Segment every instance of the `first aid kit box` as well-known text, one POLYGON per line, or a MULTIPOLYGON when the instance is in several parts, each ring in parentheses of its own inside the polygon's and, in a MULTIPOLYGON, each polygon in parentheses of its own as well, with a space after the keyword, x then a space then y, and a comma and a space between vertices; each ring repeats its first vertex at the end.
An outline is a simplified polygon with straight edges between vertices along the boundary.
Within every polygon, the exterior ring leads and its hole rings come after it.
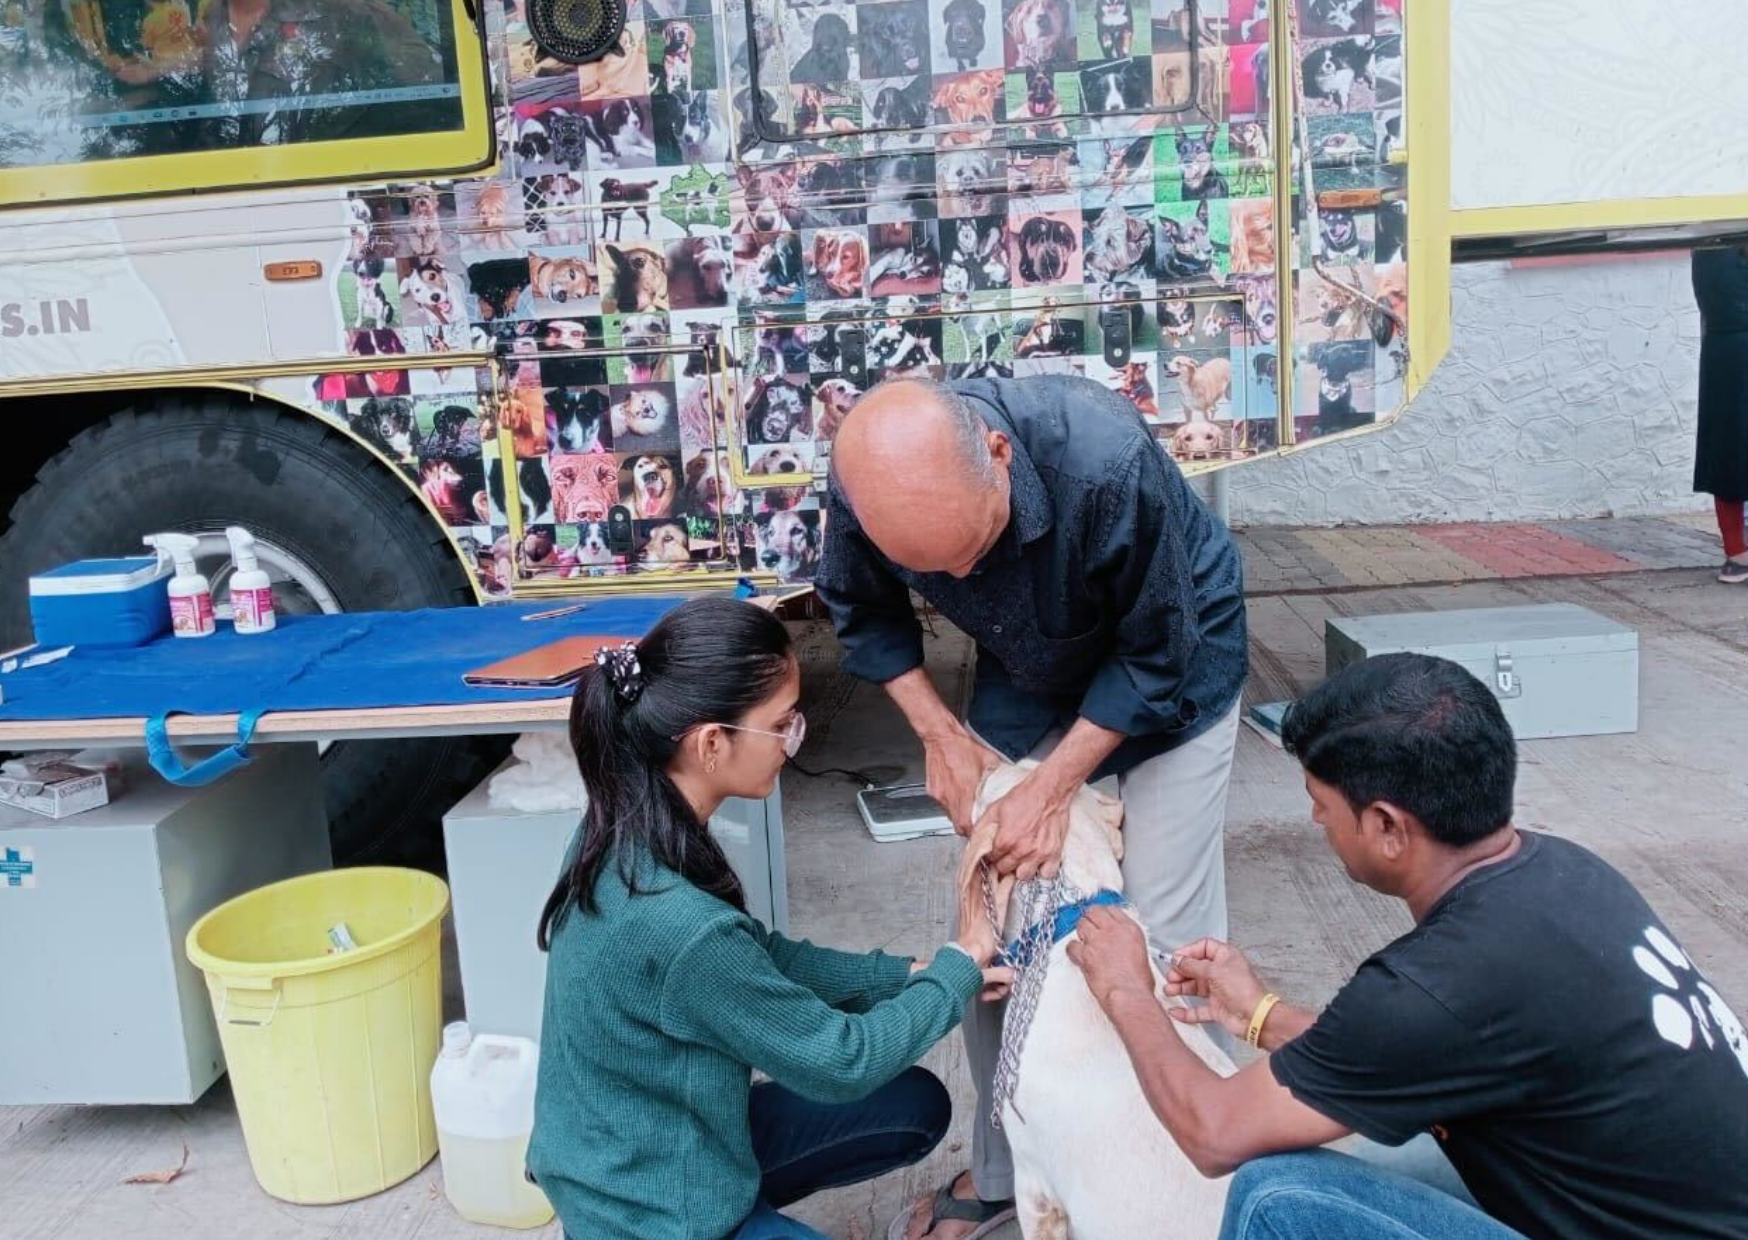
POLYGON ((29 578, 30 610, 37 644, 44 646, 124 647, 142 645, 170 631, 168 583, 174 567, 151 556, 77 561, 29 578))
POLYGON ((1331 675, 1351 664, 1386 653, 1415 652, 1443 657, 1463 665, 1494 692, 1518 740, 1628 733, 1637 731, 1639 711, 1639 645, 1636 630, 1579 605, 1548 604, 1326 619, 1326 672, 1331 675))

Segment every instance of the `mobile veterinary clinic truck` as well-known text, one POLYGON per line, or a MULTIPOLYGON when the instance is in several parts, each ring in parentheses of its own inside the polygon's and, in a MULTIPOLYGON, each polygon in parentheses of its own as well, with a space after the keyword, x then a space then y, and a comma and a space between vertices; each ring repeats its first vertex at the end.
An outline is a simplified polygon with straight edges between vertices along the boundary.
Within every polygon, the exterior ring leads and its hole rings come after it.
MULTIPOLYGON (((835 425, 862 390, 891 375, 1082 373, 1129 398, 1187 471, 1217 469, 1384 426, 1407 409, 1446 349, 1450 259, 1545 250, 1599 250, 1730 235, 1748 216, 1748 86, 1727 49, 1748 49, 1748 13, 1714 7, 1699 26, 1648 0, 832 0, 68 0, 0 0, 0 384, 12 437, 3 479, 17 502, 0 548, 0 620, 21 641, 26 574, 172 527, 198 533, 223 608, 227 524, 250 527, 285 611, 428 606, 499 598, 810 577, 822 541, 817 497, 835 425)), ((476 775, 458 741, 336 746, 326 758, 339 830, 370 846, 387 803, 426 821, 476 775)))

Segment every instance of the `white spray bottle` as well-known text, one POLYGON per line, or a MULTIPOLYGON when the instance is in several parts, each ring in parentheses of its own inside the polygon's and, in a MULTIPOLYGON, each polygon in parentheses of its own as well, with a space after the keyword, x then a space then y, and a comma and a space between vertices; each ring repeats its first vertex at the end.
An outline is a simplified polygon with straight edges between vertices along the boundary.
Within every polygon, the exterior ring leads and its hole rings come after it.
POLYGON ((203 637, 212 634, 216 629, 209 581, 196 568, 194 556, 199 544, 194 536, 176 533, 159 533, 144 538, 143 542, 174 561, 176 572, 168 586, 173 633, 177 637, 203 637))
POLYGON ((276 618, 270 577, 259 566, 253 535, 242 526, 227 527, 226 535, 231 547, 236 570, 228 583, 235 631, 240 634, 264 633, 275 628, 276 618))

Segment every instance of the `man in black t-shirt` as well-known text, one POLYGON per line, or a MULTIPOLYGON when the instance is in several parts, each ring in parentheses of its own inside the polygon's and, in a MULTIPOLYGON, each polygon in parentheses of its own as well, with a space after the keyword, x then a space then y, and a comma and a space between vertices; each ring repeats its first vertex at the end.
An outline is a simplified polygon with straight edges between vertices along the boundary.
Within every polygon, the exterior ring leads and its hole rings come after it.
POLYGON ((1748 1039, 1739 1020, 1631 884, 1598 856, 1561 839, 1517 830, 1511 823, 1516 760, 1513 735, 1492 692, 1454 662, 1404 653, 1370 659, 1335 676, 1290 711, 1282 739, 1303 765, 1314 817, 1353 880, 1407 902, 1416 927, 1368 959, 1321 1014, 1294 1008, 1266 992, 1237 948, 1205 939, 1174 955, 1166 989, 1207 1002, 1169 1011, 1178 1021, 1214 1021, 1272 1054, 1229 1078, 1219 1078, 1183 1045, 1153 993, 1146 946, 1135 922, 1108 909, 1090 912, 1069 952, 1122 1037, 1153 1109, 1196 1165, 1210 1176, 1235 1170, 1222 1240, 1270 1237, 1492 1240, 1514 1236, 1603 1240, 1748 1237, 1748 1039), (1392 1146, 1430 1130, 1481 1208, 1319 1146, 1355 1131, 1392 1146))

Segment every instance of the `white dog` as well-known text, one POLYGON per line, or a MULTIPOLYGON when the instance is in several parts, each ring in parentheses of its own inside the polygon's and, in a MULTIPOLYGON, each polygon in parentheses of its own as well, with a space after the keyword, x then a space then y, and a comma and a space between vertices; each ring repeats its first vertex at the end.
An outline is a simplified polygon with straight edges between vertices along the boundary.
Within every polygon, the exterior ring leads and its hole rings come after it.
MULTIPOLYGON (((1219 1232, 1227 1194, 1227 1178, 1207 1179, 1196 1169, 1151 1110, 1117 1032, 1096 1002, 1080 970, 1066 957, 1072 931, 1049 948, 1047 969, 1020 1054, 1017 1082, 1000 1118, 1014 1161, 1016 1210, 1026 1240, 1205 1240, 1219 1232)), ((1122 892, 1122 805, 1113 799, 1083 786, 1073 798, 1060 873, 1083 897, 1122 892)), ((985 778, 975 802, 974 819, 1020 782, 1035 762, 1000 765, 985 778)), ((1172 1025, 1202 1060, 1224 1076, 1235 1068, 1201 1026, 1172 1025)), ((980 863, 993 841, 993 832, 974 834, 967 847, 958 881, 981 884, 980 863)), ((1005 912, 1002 941, 1012 944, 1022 931, 1023 900, 1013 899, 1005 912)), ((1156 973, 1156 992, 1164 997, 1164 980, 1156 973)))

